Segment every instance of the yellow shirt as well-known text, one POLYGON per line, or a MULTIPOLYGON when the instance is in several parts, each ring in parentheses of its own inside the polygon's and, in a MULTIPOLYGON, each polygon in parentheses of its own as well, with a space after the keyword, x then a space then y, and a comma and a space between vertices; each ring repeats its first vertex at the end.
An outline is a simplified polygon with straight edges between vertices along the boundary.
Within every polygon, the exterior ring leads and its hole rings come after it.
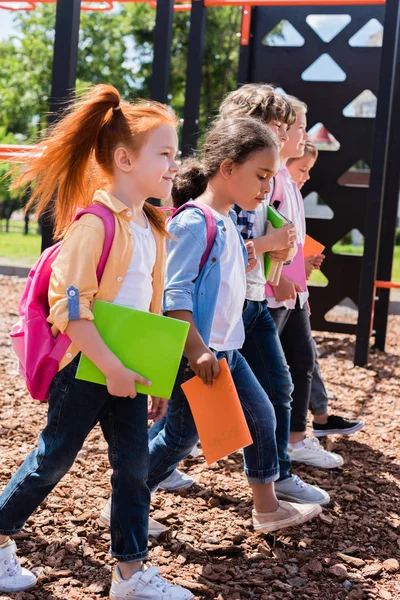
MULTIPOLYGON (((59 332, 64 333, 69 323, 67 289, 73 285, 79 292, 80 319, 93 320, 92 305, 95 298, 113 303, 127 272, 134 250, 130 224, 132 213, 127 206, 107 192, 100 190, 94 194, 93 202, 103 204, 113 212, 115 217, 115 236, 100 284, 98 285, 96 271, 102 251, 105 237, 103 221, 97 216, 90 214, 83 215, 80 219, 72 224, 63 240, 60 252, 53 264, 49 288, 49 300, 50 312, 48 320, 52 325, 52 331, 55 338, 59 332)), ((152 227, 156 245, 156 260, 152 275, 153 281, 153 295, 149 311, 160 314, 161 310, 165 265, 165 238, 152 227)), ((59 365, 59 370, 63 369, 80 351, 71 343, 59 365)))

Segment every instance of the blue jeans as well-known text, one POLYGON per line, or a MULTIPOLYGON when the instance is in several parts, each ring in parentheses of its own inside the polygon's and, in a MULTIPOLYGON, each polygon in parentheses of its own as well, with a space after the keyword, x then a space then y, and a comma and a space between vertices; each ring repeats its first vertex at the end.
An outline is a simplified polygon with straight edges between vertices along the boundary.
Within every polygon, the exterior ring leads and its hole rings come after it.
POLYGON ((243 316, 246 335, 245 342, 241 351, 262 387, 270 399, 274 408, 277 423, 276 432, 276 439, 280 471, 280 478, 285 478, 290 471, 291 463, 288 453, 288 445, 290 430, 291 409, 293 386, 290 374, 275 323, 268 309, 266 301, 246 301, 243 316))
POLYGON ((111 555, 122 562, 146 559, 148 555, 148 519, 150 503, 150 492, 146 482, 148 473, 147 396, 139 393, 135 399, 109 396, 106 386, 75 380, 77 358, 57 374, 52 384, 48 409, 47 424, 39 436, 37 446, 25 460, 5 488, 0 498, 0 535, 12 535, 21 531, 26 521, 71 467, 87 436, 99 421, 109 448, 109 460, 112 468, 111 555))
MULTIPOLYGON (((254 443, 243 449, 245 473, 250 484, 271 483, 279 478, 279 470, 275 435, 276 423, 274 411, 272 404, 245 360, 238 350, 215 353, 218 359, 226 357, 254 443)), ((193 447, 198 441, 198 434, 187 399, 181 388, 181 384, 194 376, 186 357, 183 357, 179 369, 172 396, 169 402, 164 427, 160 425, 156 428, 157 433, 150 442, 150 464, 148 484, 151 490, 155 489, 160 482, 167 478, 181 461, 187 457, 193 447)))

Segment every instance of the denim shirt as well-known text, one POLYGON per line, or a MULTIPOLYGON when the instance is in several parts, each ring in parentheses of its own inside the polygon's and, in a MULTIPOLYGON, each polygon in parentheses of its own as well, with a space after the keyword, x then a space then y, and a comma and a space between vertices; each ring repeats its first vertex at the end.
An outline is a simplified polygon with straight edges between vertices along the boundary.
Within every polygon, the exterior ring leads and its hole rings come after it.
MULTIPOLYGON (((221 277, 220 260, 224 249, 226 238, 225 229, 223 220, 216 217, 217 228, 215 241, 205 265, 199 275, 199 265, 206 248, 206 222, 202 210, 195 208, 187 208, 169 221, 167 228, 173 239, 167 241, 167 254, 166 273, 163 306, 163 311, 168 312, 178 310, 186 310, 192 312, 194 321, 204 343, 208 346, 218 297, 221 277)), ((246 249, 240 234, 237 229, 238 238, 242 247, 244 264, 246 269, 248 259, 246 249)), ((230 216, 236 225, 236 215, 232 209, 230 216)))

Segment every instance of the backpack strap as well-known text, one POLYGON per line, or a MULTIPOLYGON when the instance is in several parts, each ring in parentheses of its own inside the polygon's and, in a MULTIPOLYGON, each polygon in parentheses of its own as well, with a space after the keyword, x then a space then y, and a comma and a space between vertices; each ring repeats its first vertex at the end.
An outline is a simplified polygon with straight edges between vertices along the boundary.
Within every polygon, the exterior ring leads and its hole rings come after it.
POLYGON ((212 210, 209 206, 197 201, 189 201, 174 211, 170 218, 170 219, 174 217, 179 213, 184 211, 186 208, 193 207, 198 209, 202 211, 205 218, 206 224, 206 235, 207 239, 206 248, 201 258, 199 266, 199 274, 206 263, 208 259, 216 238, 216 233, 217 229, 215 216, 212 210))
POLYGON ((115 220, 113 212, 105 206, 101 204, 93 203, 81 211, 76 214, 75 221, 85 214, 93 214, 102 219, 105 230, 105 238, 102 252, 96 272, 98 283, 100 282, 105 268, 115 235, 115 220))

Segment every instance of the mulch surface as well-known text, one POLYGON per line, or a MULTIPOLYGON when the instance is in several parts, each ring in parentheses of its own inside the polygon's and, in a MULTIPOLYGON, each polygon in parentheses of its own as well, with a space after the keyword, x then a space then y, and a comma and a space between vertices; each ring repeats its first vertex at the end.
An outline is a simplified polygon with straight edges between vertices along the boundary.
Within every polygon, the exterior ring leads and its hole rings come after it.
MULTIPOLYGON (((353 368, 352 361, 354 337, 345 335, 318 332, 316 338, 322 355, 321 366, 328 389, 337 396, 331 403, 332 411, 343 415, 361 417, 367 422, 365 428, 353 437, 328 439, 328 447, 344 456, 344 468, 331 471, 299 466, 295 471, 308 482, 318 484, 331 494, 332 502, 316 520, 299 528, 291 529, 276 537, 255 535, 251 523, 251 498, 242 470, 240 453, 207 468, 202 456, 186 460, 183 468, 199 482, 189 491, 156 493, 152 516, 170 527, 162 540, 150 539, 150 557, 166 577, 191 589, 197 598, 221 600, 257 599, 266 600, 323 600, 400 599, 400 407, 399 390, 400 364, 400 317, 391 317, 389 325, 387 354, 372 351, 369 368, 353 368)), ((104 439, 97 427, 89 437, 70 472, 33 515, 17 541, 23 564, 35 570, 39 580, 38 586, 29 592, 13 595, 17 600, 93 600, 108 597, 112 561, 109 556, 109 533, 97 523, 99 512, 110 492, 110 472, 104 439)), ((4 485, 34 445, 46 418, 46 406, 31 400, 17 371, 7 332, 17 319, 17 305, 24 281, 9 277, 0 277, 0 486, 4 485)))

